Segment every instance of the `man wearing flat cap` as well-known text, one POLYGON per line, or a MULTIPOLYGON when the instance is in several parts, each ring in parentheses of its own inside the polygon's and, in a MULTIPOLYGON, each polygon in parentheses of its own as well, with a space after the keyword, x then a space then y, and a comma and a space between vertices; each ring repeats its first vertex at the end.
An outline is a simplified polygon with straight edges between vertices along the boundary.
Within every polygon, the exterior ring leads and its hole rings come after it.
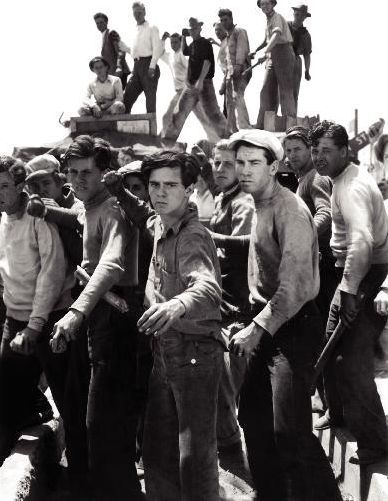
POLYGON ((229 349, 236 355, 247 357, 248 367, 240 395, 239 420, 244 432, 251 472, 260 501, 291 500, 338 501, 342 499, 328 461, 317 439, 312 432, 309 384, 314 358, 320 338, 320 315, 314 302, 319 290, 319 263, 317 234, 313 219, 305 203, 289 190, 281 186, 276 179, 277 170, 284 153, 280 142, 273 133, 257 130, 243 130, 230 137, 230 147, 236 151, 236 167, 242 189, 254 197, 256 213, 253 221, 248 262, 248 279, 253 318, 251 323, 232 338, 229 349))
POLYGON ((308 10, 307 4, 299 4, 293 8, 293 21, 289 21, 288 24, 294 41, 293 46, 295 52, 296 58, 294 69, 294 94, 296 109, 298 106, 298 99, 302 74, 302 56, 303 56, 305 68, 305 78, 307 81, 311 80, 310 71, 311 57, 312 47, 311 36, 308 30, 303 24, 306 18, 312 17, 308 10))
POLYGON ((201 36, 203 23, 192 16, 189 20, 190 29, 184 29, 182 33, 182 50, 184 55, 189 57, 187 79, 186 85, 181 94, 171 121, 165 132, 165 138, 173 141, 177 140, 186 120, 188 116, 198 103, 201 103, 205 116, 208 121, 207 126, 213 129, 216 136, 220 139, 226 137, 227 133, 227 122, 218 105, 213 83, 213 79, 215 71, 215 65, 212 45, 210 41, 201 36), (186 37, 189 33, 192 38, 192 43, 188 46, 186 42, 186 37))

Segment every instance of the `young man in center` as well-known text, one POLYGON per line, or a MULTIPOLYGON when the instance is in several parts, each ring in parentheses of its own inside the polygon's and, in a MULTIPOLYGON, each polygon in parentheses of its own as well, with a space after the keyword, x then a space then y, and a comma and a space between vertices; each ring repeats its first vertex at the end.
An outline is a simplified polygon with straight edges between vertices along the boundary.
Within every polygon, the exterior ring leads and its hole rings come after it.
POLYGON ((216 429, 217 403, 224 348, 220 341, 220 322, 221 280, 216 250, 208 231, 199 221, 196 207, 189 202, 199 171, 197 159, 191 154, 164 151, 144 158, 141 171, 148 178, 150 198, 155 212, 123 188, 119 174, 109 173, 104 182, 118 198, 127 215, 140 228, 147 228, 154 233, 154 248, 146 290, 146 304, 148 308, 138 322, 140 330, 147 335, 153 335, 154 364, 149 384, 148 404, 144 434, 143 454, 147 500, 156 501, 219 501, 216 429))
POLYGON ((279 161, 283 159, 283 148, 274 134, 257 130, 245 130, 234 134, 230 140, 230 147, 236 151, 236 168, 242 189, 253 196, 256 208, 256 216, 253 221, 248 264, 248 280, 254 315, 251 323, 232 337, 230 349, 235 355, 248 357, 248 368, 240 395, 239 419, 244 431, 251 473, 261 501, 286 501, 297 500, 333 501, 342 499, 334 478, 330 465, 318 440, 312 433, 310 386, 314 357, 321 336, 320 317, 314 300, 319 290, 319 264, 317 235, 313 219, 305 203, 276 180, 279 161))

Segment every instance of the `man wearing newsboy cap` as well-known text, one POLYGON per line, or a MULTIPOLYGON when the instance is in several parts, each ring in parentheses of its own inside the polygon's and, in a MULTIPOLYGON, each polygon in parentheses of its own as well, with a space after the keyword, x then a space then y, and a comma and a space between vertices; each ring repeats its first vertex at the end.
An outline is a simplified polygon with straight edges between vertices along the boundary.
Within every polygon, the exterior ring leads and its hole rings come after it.
POLYGON ((338 501, 342 499, 326 456, 317 439, 312 432, 309 382, 314 358, 320 338, 320 316, 314 301, 319 289, 319 266, 317 234, 312 216, 304 202, 276 180, 278 166, 284 155, 282 145, 274 134, 259 130, 241 130, 230 137, 230 147, 236 151, 236 169, 243 190, 253 196, 257 215, 253 220, 248 263, 248 281, 252 306, 252 322, 232 337, 230 349, 233 353, 248 358, 248 368, 240 395, 239 420, 244 432, 251 472, 260 501, 291 500, 338 501))

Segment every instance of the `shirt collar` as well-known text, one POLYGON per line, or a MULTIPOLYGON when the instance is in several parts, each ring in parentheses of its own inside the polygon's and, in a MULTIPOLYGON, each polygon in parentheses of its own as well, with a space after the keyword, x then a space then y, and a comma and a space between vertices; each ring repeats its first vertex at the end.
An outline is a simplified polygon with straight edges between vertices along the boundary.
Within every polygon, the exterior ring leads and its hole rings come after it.
POLYGON ((105 187, 102 190, 96 194, 93 198, 86 202, 84 202, 84 206, 86 211, 90 210, 100 205, 106 200, 112 196, 105 187))
MULTIPOLYGON (((163 230, 162 237, 166 237, 170 231, 176 236, 177 236, 183 226, 185 226, 189 221, 193 219, 198 218, 198 210, 196 204, 190 201, 182 217, 171 226, 166 230, 168 231, 163 230)), ((163 228, 163 224, 162 227, 163 228)))

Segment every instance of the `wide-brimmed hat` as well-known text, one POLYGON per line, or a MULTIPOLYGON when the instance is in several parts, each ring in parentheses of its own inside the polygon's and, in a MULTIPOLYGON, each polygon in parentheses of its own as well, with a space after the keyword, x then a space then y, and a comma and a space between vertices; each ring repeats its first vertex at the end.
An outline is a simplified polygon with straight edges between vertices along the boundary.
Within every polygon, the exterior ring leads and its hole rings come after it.
POLYGON ((299 4, 291 8, 294 10, 301 11, 305 16, 306 17, 311 17, 311 13, 308 12, 308 6, 304 4, 299 4))
POLYGON ((188 29, 196 28, 198 27, 202 27, 204 23, 203 22, 198 20, 198 19, 194 17, 190 17, 189 20, 189 27, 188 29))
POLYGON ((254 129, 243 129, 233 134, 230 138, 228 147, 231 149, 235 149, 235 147, 238 143, 243 142, 262 148, 270 150, 274 155, 277 160, 281 161, 284 156, 284 151, 280 141, 275 134, 264 130, 254 129))
POLYGON ((383 155, 384 157, 384 152, 385 146, 388 142, 388 134, 382 134, 375 145, 374 149, 376 157, 378 161, 383 162, 384 160, 383 155))
POLYGON ((54 156, 50 154, 44 154, 35 157, 27 163, 25 167, 27 175, 26 181, 28 182, 39 177, 44 176, 48 174, 52 174, 55 172, 60 173, 60 164, 58 160, 54 156))

